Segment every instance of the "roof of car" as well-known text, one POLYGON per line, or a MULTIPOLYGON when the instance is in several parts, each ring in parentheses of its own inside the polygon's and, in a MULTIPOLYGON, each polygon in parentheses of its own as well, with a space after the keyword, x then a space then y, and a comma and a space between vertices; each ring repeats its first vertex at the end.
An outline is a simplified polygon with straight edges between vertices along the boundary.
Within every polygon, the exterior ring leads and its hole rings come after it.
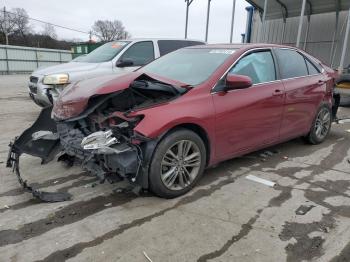
POLYGON ((191 46, 185 48, 202 48, 206 49, 210 48, 221 49, 239 49, 243 48, 246 49, 259 48, 270 47, 274 47, 291 48, 290 46, 286 46, 282 45, 273 44, 257 43, 259 44, 253 43, 249 43, 241 44, 243 43, 240 43, 236 44, 209 44, 205 45, 191 46))
POLYGON ((130 41, 141 41, 150 40, 148 41, 153 40, 166 40, 183 41, 193 41, 205 43, 203 40, 193 39, 176 38, 132 38, 130 39, 123 39, 119 41, 124 41, 122 40, 130 41))

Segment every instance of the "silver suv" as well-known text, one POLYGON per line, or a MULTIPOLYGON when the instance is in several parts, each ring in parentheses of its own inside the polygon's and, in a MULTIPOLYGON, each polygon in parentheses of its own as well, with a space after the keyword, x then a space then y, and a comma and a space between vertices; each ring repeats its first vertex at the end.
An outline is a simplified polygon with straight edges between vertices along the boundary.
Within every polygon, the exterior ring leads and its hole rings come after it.
POLYGON ((29 94, 35 103, 43 107, 51 105, 57 98, 60 92, 70 83, 81 80, 109 74, 121 75, 134 70, 163 55, 183 47, 195 45, 201 45, 206 44, 201 41, 177 39, 130 39, 111 42, 106 43, 85 56, 80 57, 68 63, 52 66, 34 71, 30 77, 29 82, 29 94))

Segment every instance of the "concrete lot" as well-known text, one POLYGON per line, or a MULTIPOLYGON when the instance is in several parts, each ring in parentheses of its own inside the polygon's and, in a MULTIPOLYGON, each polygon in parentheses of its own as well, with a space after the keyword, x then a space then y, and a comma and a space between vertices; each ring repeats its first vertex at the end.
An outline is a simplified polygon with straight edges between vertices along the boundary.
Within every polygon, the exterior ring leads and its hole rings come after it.
MULTIPOLYGON (((301 261, 305 260, 324 261, 350 261, 350 165, 348 161, 350 154, 350 124, 334 125, 328 140, 323 144, 315 146, 306 145, 298 139, 268 149, 274 155, 263 158, 260 152, 228 161, 208 170, 199 185, 188 194, 178 199, 166 200, 150 196, 137 197, 130 193, 112 193, 118 185, 103 184, 92 187, 95 179, 88 176, 77 167, 67 169, 60 163, 54 162, 41 166, 39 160, 28 156, 23 157, 21 165, 22 174, 38 187, 50 190, 68 191, 74 196, 72 201, 60 203, 41 203, 33 199, 31 195, 23 192, 14 175, 4 167, 8 142, 33 122, 41 110, 28 99, 26 87, 27 76, 0 76, 0 236, 0 261, 147 261, 143 251, 154 261, 301 261), (247 175, 253 175, 278 183, 274 188, 245 179, 247 175), (311 208, 305 215, 295 213, 300 207, 311 208)), ((350 116, 350 109, 342 108, 340 114, 350 116)))

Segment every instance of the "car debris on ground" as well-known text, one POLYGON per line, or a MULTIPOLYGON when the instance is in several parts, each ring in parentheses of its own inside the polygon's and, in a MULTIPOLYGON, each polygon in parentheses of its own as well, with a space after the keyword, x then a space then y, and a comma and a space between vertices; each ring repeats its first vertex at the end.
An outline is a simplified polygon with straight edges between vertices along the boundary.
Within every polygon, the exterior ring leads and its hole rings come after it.
POLYGON ((304 215, 310 211, 310 210, 316 206, 312 205, 302 205, 294 212, 298 215, 304 215))

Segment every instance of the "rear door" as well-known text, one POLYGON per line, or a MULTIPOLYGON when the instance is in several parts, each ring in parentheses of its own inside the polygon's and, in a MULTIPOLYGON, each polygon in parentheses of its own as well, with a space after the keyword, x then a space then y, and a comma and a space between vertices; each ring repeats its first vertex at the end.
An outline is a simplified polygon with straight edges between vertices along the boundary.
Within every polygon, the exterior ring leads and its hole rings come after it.
POLYGON ((280 70, 280 75, 285 88, 286 95, 285 99, 285 103, 283 111, 283 117, 280 134, 281 139, 287 139, 299 136, 308 133, 316 111, 323 98, 324 94, 322 86, 325 84, 323 77, 324 77, 314 65, 305 57, 295 49, 283 48, 276 48, 274 51, 277 57, 280 70))
MULTIPOLYGON (((229 73, 249 76, 253 82, 253 86, 249 88, 233 90, 226 92, 213 93, 213 99, 216 112, 216 147, 217 156, 223 159, 237 154, 241 152, 262 147, 267 144, 275 142, 279 137, 279 131, 282 115, 284 96, 283 84, 277 78, 274 58, 270 50, 258 50, 247 54, 237 62, 229 72, 229 73)), ((225 76, 218 84, 218 86, 224 84, 225 76)))

